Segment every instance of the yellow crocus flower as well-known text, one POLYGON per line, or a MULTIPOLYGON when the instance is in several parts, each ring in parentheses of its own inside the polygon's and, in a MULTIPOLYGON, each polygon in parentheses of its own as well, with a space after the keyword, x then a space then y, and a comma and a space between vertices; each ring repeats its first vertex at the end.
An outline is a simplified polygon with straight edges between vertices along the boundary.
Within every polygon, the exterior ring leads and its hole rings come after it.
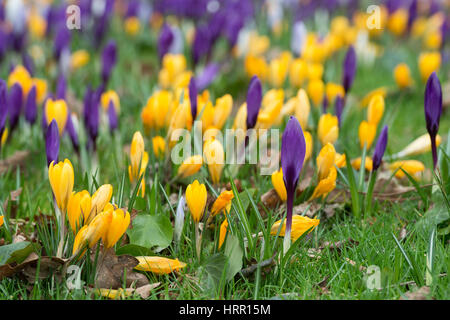
POLYGON ((143 158, 145 145, 144 144, 144 140, 141 133, 138 131, 136 131, 133 136, 130 151, 130 157, 131 163, 129 167, 130 174, 130 178, 131 182, 135 181, 135 180, 139 179, 139 174, 141 170, 141 163, 143 158))
POLYGON ((240 129, 245 130, 247 129, 246 125, 247 113, 247 104, 245 103, 243 103, 239 108, 237 112, 235 117, 233 126, 233 130, 240 129))
POLYGON ((38 103, 42 103, 46 95, 47 91, 47 82, 43 79, 36 78, 32 78, 32 86, 35 86, 36 88, 36 100, 38 103))
POLYGON ((344 97, 345 93, 343 86, 339 84, 331 82, 328 82, 326 85, 326 90, 325 88, 327 98, 329 103, 332 104, 333 104, 337 96, 339 96, 344 97))
POLYGON ((83 67, 84 66, 89 62, 90 58, 90 56, 87 50, 81 49, 72 53, 70 60, 70 66, 72 70, 76 70, 83 67))
POLYGON ((152 138, 153 151, 156 157, 160 157, 164 155, 165 149, 165 139, 161 136, 156 136, 152 138))
POLYGON ((185 159, 178 169, 177 174, 180 178, 185 178, 190 176, 193 175, 199 171, 202 165, 203 159, 201 155, 195 155, 185 159))
POLYGON ((109 107, 111 100, 115 108, 117 115, 120 111, 120 99, 117 93, 113 90, 109 90, 101 94, 101 104, 105 112, 107 112, 109 107))
POLYGON ((181 269, 187 266, 187 264, 176 259, 171 259, 163 257, 151 256, 137 256, 136 259, 138 259, 139 263, 135 268, 136 270, 145 271, 151 272, 157 274, 170 274, 170 273, 181 269))
POLYGON ((442 34, 440 29, 439 28, 435 28, 435 29, 430 31, 425 34, 424 39, 424 43, 427 48, 433 50, 439 50, 442 44, 442 34))
POLYGON ((303 131, 304 136, 305 140, 305 144, 306 146, 305 151, 305 155, 304 162, 308 161, 310 158, 312 154, 313 146, 313 139, 311 133, 307 131, 303 131))
POLYGON ((318 127, 318 135, 320 142, 321 140, 322 145, 329 143, 333 144, 337 139, 339 135, 339 129, 338 120, 337 116, 334 116, 330 114, 324 114, 320 117, 318 127))
MULTIPOLYGON (((409 156, 422 154, 431 151, 431 139, 428 133, 425 134, 419 137, 412 142, 406 147, 394 156, 397 158, 400 158, 409 156)), ((435 140, 436 144, 437 148, 440 144, 442 140, 441 136, 437 134, 435 140)))
MULTIPOLYGON (((319 225, 320 221, 319 219, 312 219, 308 217, 304 216, 296 215, 292 215, 291 240, 295 241, 307 231, 311 232, 313 229, 319 225)), ((280 225, 282 220, 277 220, 273 225, 271 229, 271 235, 277 235, 280 225)), ((286 227, 286 219, 281 228, 279 236, 284 236, 286 227)))
POLYGON ((77 254, 79 250, 83 248, 87 245, 91 248, 101 239, 105 239, 107 232, 112 220, 112 216, 113 210, 109 210, 102 212, 98 215, 87 225, 86 225, 79 230, 75 238, 73 248, 73 254, 77 254))
POLYGON ((407 26, 408 18, 408 13, 406 9, 398 9, 389 17, 388 26, 389 30, 393 33, 398 36, 402 35, 405 31, 407 26))
POLYGON ((366 149, 369 150, 372 144, 376 134, 377 128, 378 127, 374 124, 366 121, 362 121, 360 124, 359 129, 359 134, 360 146, 362 150, 366 144, 366 149))
POLYGON ((382 95, 375 95, 371 100, 368 107, 368 122, 377 126, 382 117, 384 112, 385 104, 384 99, 382 95))
POLYGON ((205 143, 204 148, 204 152, 203 152, 213 184, 217 184, 220 180, 221 174, 224 166, 224 162, 225 158, 223 146, 222 146, 221 142, 215 139, 211 139, 205 143))
POLYGON ((69 159, 65 159, 64 161, 56 164, 52 161, 49 166, 48 173, 50 182, 55 199, 58 207, 63 215, 66 212, 69 199, 72 193, 74 182, 74 172, 73 167, 69 159))
POLYGON ((21 86, 22 90, 23 96, 25 99, 28 95, 28 93, 32 86, 32 79, 29 73, 25 67, 21 65, 17 65, 9 75, 7 81, 8 87, 10 87, 16 83, 17 83, 21 86))
POLYGON ((409 87, 413 84, 413 80, 411 76, 410 70, 407 64, 403 63, 399 63, 395 68, 393 74, 394 74, 394 78, 398 87, 402 89, 409 87))
POLYGON ((310 200, 312 200, 321 196, 325 197, 328 193, 332 191, 336 186, 337 171, 335 167, 334 166, 330 168, 328 176, 323 179, 321 179, 316 187, 313 192, 313 193, 309 199, 310 200))
POLYGON ((308 75, 308 71, 307 64, 305 60, 301 58, 298 58, 293 60, 289 69, 289 79, 291 86, 298 88, 302 86, 308 75))
POLYGON ((312 100, 315 107, 318 108, 322 102, 324 96, 325 86, 322 80, 318 79, 309 81, 307 88, 308 94, 308 95, 311 99, 312 100))
POLYGON ((124 21, 124 26, 125 32, 129 35, 134 36, 139 32, 140 28, 140 22, 138 18, 133 16, 128 18, 124 21))
POLYGON ((127 229, 130 223, 130 216, 129 212, 122 209, 117 209, 112 212, 112 216, 110 224, 106 232, 106 235, 103 240, 106 248, 110 248, 120 239, 127 229))
POLYGON ((216 99, 216 104, 214 108, 214 114, 212 124, 213 127, 218 129, 222 129, 232 110, 233 104, 233 100, 231 95, 230 94, 226 94, 226 95, 216 99))
POLYGON ((218 248, 220 249, 223 244, 224 241, 227 233, 228 225, 228 221, 226 217, 225 219, 222 223, 220 227, 219 240, 219 244, 218 248))
POLYGON ((346 155, 344 154, 340 154, 336 152, 335 157, 334 163, 336 167, 341 168, 345 166, 346 166, 346 155))
POLYGON ((101 186, 100 186, 93 195, 91 199, 91 210, 87 216, 85 213, 85 224, 87 224, 91 222, 100 212, 104 211, 105 208, 112 198, 113 188, 111 184, 105 184, 101 186))
POLYGON ((295 107, 295 116, 299 122, 304 131, 307 127, 309 114, 310 112, 310 104, 307 93, 304 89, 299 89, 297 94, 298 102, 295 107))
POLYGON ((3 224, 4 222, 4 216, 2 215, 0 215, 0 228, 3 224))
MULTIPOLYGON (((351 161, 351 163, 352 167, 356 170, 360 170, 361 166, 361 161, 362 161, 361 157, 359 157, 351 161)), ((372 171, 373 166, 373 162, 371 158, 366 156, 365 159, 365 169, 368 171, 372 171)))
POLYGON ((400 160, 402 161, 397 161, 390 164, 389 167, 392 173, 396 171, 395 176, 398 178, 402 178, 406 175, 405 174, 401 169, 402 169, 407 172, 407 173, 413 177, 418 178, 418 173, 422 172, 426 169, 423 163, 417 160, 400 160))
POLYGON ((257 56, 247 55, 244 62, 244 67, 246 72, 248 76, 253 77, 251 76, 255 75, 262 80, 266 80, 268 76, 269 72, 269 67, 267 63, 263 57, 257 56))
POLYGON ((76 193, 72 193, 69 199, 68 204, 67 211, 69 223, 73 232, 76 232, 84 223, 89 217, 91 210, 91 196, 87 190, 85 190, 76 193))
POLYGON ((420 74, 423 82, 426 82, 432 72, 438 71, 440 67, 441 63, 441 54, 438 52, 425 52, 420 54, 418 62, 420 74))
POLYGON ((53 118, 57 123, 60 136, 62 136, 66 125, 68 114, 68 108, 66 103, 63 99, 53 101, 50 97, 46 102, 45 107, 45 111, 46 115, 47 125, 48 125, 52 122, 53 118))
POLYGON ((40 15, 36 12, 31 12, 28 18, 28 28, 30 32, 34 37, 38 39, 42 39, 45 34, 47 26, 47 23, 45 19, 40 15))
POLYGON ((334 146, 330 143, 327 143, 327 144, 323 146, 316 159, 316 162, 318 170, 318 174, 319 180, 321 180, 328 176, 329 174, 330 169, 333 168, 336 154, 334 146))
POLYGON ((234 194, 233 191, 232 191, 224 190, 226 191, 222 191, 218 198, 216 199, 211 208, 210 214, 211 216, 212 217, 221 212, 226 210, 231 204, 232 199, 234 198, 234 194))
POLYGON ((361 101, 360 102, 360 106, 362 107, 366 107, 375 95, 380 95, 384 98, 386 98, 387 94, 387 88, 385 87, 381 87, 371 91, 363 97, 361 101))
POLYGON ((5 128, 3 132, 1 137, 0 138, 0 145, 2 148, 5 144, 7 140, 9 133, 9 132, 8 128, 5 128))
POLYGON ((311 63, 307 65, 308 78, 310 81, 315 80, 321 80, 323 76, 324 70, 324 68, 322 64, 320 63, 311 63))
POLYGON ((282 167, 277 171, 273 172, 271 176, 272 184, 275 190, 283 203, 287 198, 287 193, 283 177, 282 167))
POLYGON ((186 190, 186 201, 190 211, 193 219, 195 223, 199 222, 203 216, 206 204, 207 198, 207 193, 205 185, 198 182, 196 179, 193 183, 189 184, 186 190))

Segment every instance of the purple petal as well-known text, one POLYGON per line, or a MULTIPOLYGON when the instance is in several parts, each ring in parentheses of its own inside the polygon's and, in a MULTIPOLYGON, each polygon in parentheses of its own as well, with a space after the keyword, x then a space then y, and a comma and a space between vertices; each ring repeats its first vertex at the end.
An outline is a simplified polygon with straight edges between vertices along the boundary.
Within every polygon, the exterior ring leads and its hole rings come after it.
POLYGON ((11 132, 14 130, 18 123, 18 120, 20 115, 23 102, 23 95, 21 86, 17 83, 15 83, 10 89, 8 100, 9 123, 11 132))
POLYGON ((257 76, 253 76, 250 82, 247 94, 247 117, 246 121, 247 129, 250 129, 254 127, 256 123, 262 100, 262 88, 260 80, 257 76))
POLYGON ((8 108, 7 91, 7 87, 6 82, 2 79, 0 79, 0 138, 2 135, 6 124, 6 120, 8 115, 8 108))
POLYGON ((354 49, 353 46, 350 46, 347 52, 344 60, 343 69, 343 77, 342 82, 345 92, 347 93, 350 89, 352 85, 356 72, 356 54, 354 49))
POLYGON ((339 95, 336 97, 335 104, 335 113, 338 119, 339 126, 341 123, 341 118, 343 110, 345 105, 345 101, 344 98, 339 95))
POLYGON ((110 40, 103 50, 102 55, 102 79, 105 84, 107 83, 110 77, 112 70, 114 67, 116 63, 117 57, 117 48, 116 44, 114 40, 110 40))
POLYGON ((195 120, 197 115, 197 96, 198 94, 196 85, 196 81, 194 77, 191 77, 189 85, 189 96, 190 100, 191 108, 192 119, 195 120))
POLYGON ((116 110, 112 101, 112 99, 109 103, 108 110, 108 115, 110 131, 111 133, 118 128, 118 119, 117 115, 116 110))
POLYGON ((47 162, 47 166, 53 161, 57 162, 58 161, 59 149, 60 141, 58 126, 55 119, 53 119, 47 129, 46 134, 46 150, 47 162))
POLYGON ((67 84, 66 79, 63 73, 62 72, 58 78, 56 89, 56 99, 65 99, 66 95, 66 90, 67 84))
POLYGON ((211 82, 213 82, 217 75, 220 70, 220 68, 219 64, 215 63, 211 63, 206 66, 201 74, 197 77, 196 81, 196 85, 199 91, 203 91, 205 89, 209 86, 211 82))
POLYGON ((71 114, 69 112, 68 116, 65 129, 69 135, 70 138, 74 149, 77 153, 79 150, 79 139, 78 134, 73 123, 71 114))
POLYGON ((169 25, 165 23, 164 24, 159 35, 158 42, 158 52, 160 61, 162 61, 164 55, 168 53, 171 45, 172 45, 174 39, 174 35, 169 25))
POLYGON ((384 155, 388 140, 388 127, 386 124, 383 128, 381 133, 377 141, 375 149, 373 156, 373 171, 376 171, 379 167, 381 163, 383 156, 384 155))
POLYGON ((425 93, 425 100, 424 104, 425 108, 425 116, 427 129, 430 134, 435 136, 437 134, 439 127, 440 118, 442 111, 442 91, 440 82, 435 72, 433 72, 430 76, 427 81, 425 93))
POLYGON ((25 106, 25 118, 28 123, 33 124, 35 123, 37 116, 37 108, 36 97, 37 93, 36 86, 33 86, 29 92, 27 98, 25 106))

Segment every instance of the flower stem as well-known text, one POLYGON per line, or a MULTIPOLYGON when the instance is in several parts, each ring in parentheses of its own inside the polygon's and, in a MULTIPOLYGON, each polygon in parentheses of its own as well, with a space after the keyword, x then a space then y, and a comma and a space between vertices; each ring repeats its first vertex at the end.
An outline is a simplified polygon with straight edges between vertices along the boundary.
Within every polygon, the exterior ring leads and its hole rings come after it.
POLYGON ((284 238, 283 245, 283 253, 286 254, 290 247, 291 243, 291 234, 292 220, 293 206, 295 187, 294 190, 289 190, 289 192, 287 192, 287 199, 286 206, 287 204, 286 225, 284 238))
POLYGON ((371 171, 369 183, 366 195, 366 211, 365 209, 366 215, 371 215, 372 203, 372 196, 375 183, 377 174, 377 173, 376 169, 375 171, 371 171))
POLYGON ((195 233, 196 251, 198 260, 200 263, 201 251, 201 236, 199 232, 199 224, 197 221, 195 224, 195 233))

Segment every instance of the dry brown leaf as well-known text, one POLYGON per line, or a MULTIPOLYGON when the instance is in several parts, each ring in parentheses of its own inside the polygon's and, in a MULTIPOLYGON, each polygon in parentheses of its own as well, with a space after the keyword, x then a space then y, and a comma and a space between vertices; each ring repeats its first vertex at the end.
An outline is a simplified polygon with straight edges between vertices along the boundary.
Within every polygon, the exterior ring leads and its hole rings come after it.
POLYGON ((11 156, 3 160, 0 160, 0 174, 2 174, 17 167, 18 166, 23 166, 23 165, 30 154, 30 151, 24 150, 22 151, 17 151, 11 156))
POLYGON ((134 292, 140 295, 142 297, 140 298, 146 299, 150 296, 150 292, 154 289, 158 287, 160 285, 160 281, 156 283, 149 284, 136 288, 134 292))
POLYGON ((352 239, 353 238, 349 238, 345 240, 340 240, 336 242, 331 242, 327 241, 322 244, 319 248, 321 250, 327 248, 330 250, 337 250, 340 252, 342 248, 346 246, 349 247, 356 246, 360 243, 359 242, 352 239))
POLYGON ((61 275, 59 269, 69 260, 56 257, 41 256, 40 258, 36 255, 34 259, 28 261, 21 264, 24 265, 21 272, 26 278, 30 283, 34 283, 36 279, 42 280, 47 278, 51 275, 56 275, 60 277, 61 275), (39 272, 40 273, 36 274, 38 267, 39 264, 39 272))
POLYGON ((424 286, 420 288, 413 291, 409 291, 399 298, 399 300, 429 300, 430 291, 430 287, 426 286, 424 286))
POLYGON ((261 201, 263 205, 267 207, 269 209, 274 209, 281 201, 275 189, 272 189, 262 195, 261 197, 261 201))

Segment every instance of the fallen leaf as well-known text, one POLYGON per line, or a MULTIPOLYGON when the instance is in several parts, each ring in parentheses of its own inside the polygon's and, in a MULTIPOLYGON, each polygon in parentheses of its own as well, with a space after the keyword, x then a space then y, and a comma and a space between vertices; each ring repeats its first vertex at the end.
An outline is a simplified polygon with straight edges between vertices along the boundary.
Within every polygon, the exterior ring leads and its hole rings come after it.
POLYGON ((21 272, 26 278, 30 283, 34 283, 36 279, 42 280, 47 278, 52 275, 61 276, 59 270, 65 263, 68 259, 63 259, 56 257, 43 256, 39 258, 36 256, 35 258, 26 262, 22 264, 24 264, 23 268, 21 272), (38 264, 39 266, 39 272, 37 275, 38 264))
POLYGON ((426 286, 424 286, 420 288, 413 291, 409 291, 407 292, 398 299, 400 300, 429 300, 430 291, 430 287, 426 286))
POLYGON ((23 165, 30 154, 30 151, 24 150, 26 151, 17 151, 11 156, 3 160, 0 160, 0 174, 2 174, 9 171, 14 169, 19 166, 23 166, 23 165))
POLYGON ((154 289, 158 287, 160 284, 160 282, 156 282, 158 283, 154 283, 146 285, 136 288, 134 292, 140 295, 142 297, 140 298, 146 299, 150 296, 150 292, 154 289))

